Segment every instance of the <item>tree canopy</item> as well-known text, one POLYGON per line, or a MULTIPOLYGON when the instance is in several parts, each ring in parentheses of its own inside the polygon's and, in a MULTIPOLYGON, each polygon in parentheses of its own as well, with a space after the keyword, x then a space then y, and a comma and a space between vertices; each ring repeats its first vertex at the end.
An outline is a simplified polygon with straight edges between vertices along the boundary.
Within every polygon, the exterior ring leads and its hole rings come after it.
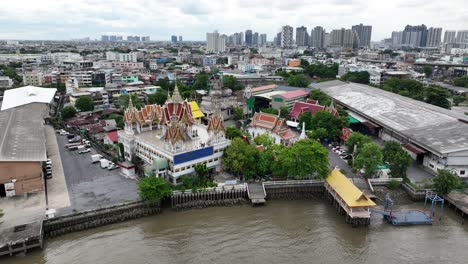
POLYGON ((362 148, 355 157, 353 167, 356 168, 364 168, 364 175, 368 177, 374 175, 377 170, 379 165, 382 165, 383 161, 383 157, 381 148, 374 142, 364 144, 362 148))
POLYGON ((258 151, 255 146, 247 143, 240 138, 235 137, 232 141, 230 145, 225 149, 224 155, 222 161, 226 169, 232 172, 236 175, 242 175, 247 178, 252 178, 255 174, 255 169, 256 161, 258 158, 258 151))
POLYGON ((331 101, 330 97, 327 94, 320 90, 314 89, 316 90, 312 90, 309 95, 309 98, 317 101, 319 105, 326 106, 330 105, 331 101))
POLYGON ((152 176, 138 180, 139 197, 143 200, 155 202, 171 195, 171 188, 169 184, 165 179, 152 176))
POLYGON ((304 73, 308 75, 312 78, 320 78, 331 79, 335 79, 338 72, 338 64, 327 65, 320 63, 316 63, 318 64, 311 64, 305 67, 304 72, 304 73))
POLYGON ((327 111, 321 110, 316 112, 311 121, 311 126, 312 130, 316 130, 320 128, 326 129, 327 133, 327 139, 334 139, 338 138, 341 129, 344 124, 343 123, 342 119, 336 116, 327 111))
POLYGON ((234 109, 234 120, 240 120, 244 118, 244 113, 243 109, 239 106, 236 106, 234 109))
POLYGON ((196 74, 195 80, 192 86, 192 89, 195 90, 208 90, 209 88, 209 74, 203 71, 196 74))
POLYGON ((466 76, 464 76, 457 78, 454 79, 454 84, 455 86, 464 87, 468 88, 468 75, 466 76))
POLYGON ((342 76, 341 79, 345 81, 355 82, 356 83, 369 84, 369 82, 370 74, 366 71, 361 71, 359 72, 349 72, 342 76))
POLYGON ((300 87, 307 87, 310 85, 311 81, 309 77, 303 74, 295 74, 297 75, 292 75, 288 77, 287 82, 289 86, 300 87))
POLYGON ((235 76, 229 75, 224 75, 222 79, 224 88, 228 88, 234 91, 238 91, 244 89, 245 86, 241 83, 238 80, 235 76))
POLYGON ((457 188, 460 184, 460 178, 456 174, 451 171, 446 169, 441 169, 443 170, 438 170, 437 175, 432 179, 434 188, 439 194, 443 194, 444 195, 457 188))
POLYGON ((93 100, 91 96, 82 96, 78 98, 75 103, 75 107, 81 111, 92 111, 94 108, 94 104, 93 100))
POLYGON ((299 117, 299 124, 302 125, 302 123, 305 123, 305 129, 308 130, 312 130, 313 128, 312 124, 313 120, 312 114, 309 112, 303 112, 299 117))
POLYGON ((371 143, 372 141, 369 137, 358 132, 353 132, 348 138, 348 140, 346 142, 347 151, 350 153, 356 152, 355 155, 357 155, 362 148, 366 143, 371 143))
POLYGON ((67 106, 62 109, 62 117, 63 119, 67 119, 75 116, 76 115, 76 111, 75 107, 71 106, 67 106))
POLYGON ((120 105, 122 109, 127 109, 129 104, 129 99, 131 98, 133 106, 140 110, 141 106, 141 102, 137 95, 138 94, 131 93, 133 94, 126 94, 120 95, 119 99, 120 105))
POLYGON ((385 81, 383 85, 383 89, 405 96, 409 97, 414 99, 423 101, 424 99, 424 89, 423 84, 415 80, 408 79, 390 78, 385 81))
POLYGON ((237 137, 242 138, 243 134, 242 133, 238 128, 232 127, 227 127, 226 130, 226 137, 229 139, 233 139, 237 137))
POLYGON ((451 104, 449 100, 447 98, 450 96, 447 90, 444 89, 436 86, 430 86, 425 89, 426 94, 425 98, 425 102, 434 105, 444 108, 449 109, 451 108, 451 104))
POLYGON ((387 141, 384 145, 382 152, 383 156, 383 160, 389 164, 389 168, 393 177, 399 177, 403 178, 406 177, 406 173, 408 168, 412 163, 412 159, 410 155, 402 148, 399 142, 393 141, 387 141))
POLYGON ((167 99, 168 97, 167 92, 166 92, 163 90, 158 90, 158 91, 154 93, 149 95, 148 98, 148 103, 151 104, 163 105, 167 99))

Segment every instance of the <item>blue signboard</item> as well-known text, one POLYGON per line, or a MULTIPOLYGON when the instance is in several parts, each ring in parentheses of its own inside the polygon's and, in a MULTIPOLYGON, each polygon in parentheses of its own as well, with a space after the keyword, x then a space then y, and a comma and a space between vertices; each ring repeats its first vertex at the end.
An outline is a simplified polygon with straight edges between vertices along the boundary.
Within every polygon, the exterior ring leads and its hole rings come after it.
POLYGON ((212 155, 214 154, 213 146, 212 146, 200 149, 189 152, 184 153, 174 156, 174 165, 176 165, 194 160, 212 155))

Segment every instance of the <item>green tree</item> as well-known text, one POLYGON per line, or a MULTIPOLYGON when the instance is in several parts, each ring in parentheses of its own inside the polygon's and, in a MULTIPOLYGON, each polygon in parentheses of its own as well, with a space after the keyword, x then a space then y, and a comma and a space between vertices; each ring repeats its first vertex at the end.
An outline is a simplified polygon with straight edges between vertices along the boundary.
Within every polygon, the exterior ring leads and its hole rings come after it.
POLYGON ((299 124, 305 123, 305 129, 308 130, 312 130, 312 123, 313 118, 311 113, 309 112, 303 112, 299 117, 299 124))
POLYGON ((304 72, 311 77, 314 78, 335 79, 338 72, 338 64, 327 65, 320 63, 316 63, 318 64, 310 64, 310 65, 306 67, 304 72))
POLYGON ((327 94, 320 90, 312 90, 309 95, 309 98, 319 102, 317 103, 323 106, 327 106, 331 104, 331 100, 329 96, 327 94))
POLYGON ((234 138, 229 146, 225 150, 224 155, 222 160, 224 167, 228 170, 232 172, 236 175, 242 175, 246 178, 250 178, 256 175, 256 162, 258 159, 258 149, 254 145, 250 145, 240 138, 234 138))
POLYGON ((347 143, 346 141, 346 146, 349 153, 353 153, 355 151, 354 155, 357 155, 364 145, 368 143, 371 143, 372 141, 369 137, 358 132, 353 132, 348 138, 347 143))
POLYGON ((240 120, 244 118, 244 112, 242 108, 238 106, 237 105, 234 109, 234 120, 240 120))
POLYGON ((455 86, 464 87, 468 88, 468 75, 466 76, 465 76, 457 78, 454 79, 454 84, 455 86))
POLYGON ((257 162, 257 174, 262 177, 266 176, 267 175, 271 175, 273 170, 273 165, 274 155, 272 149, 267 149, 259 152, 259 156, 257 162))
POLYGON ((75 107, 81 111, 92 111, 94 108, 94 104, 93 100, 91 96, 82 96, 78 98, 75 103, 75 107))
POLYGON ((237 137, 240 138, 242 138, 243 134, 242 133, 238 128, 232 127, 227 127, 226 130, 226 137, 229 139, 233 139, 237 137))
POLYGON ((422 69, 424 74, 425 74, 426 77, 431 77, 433 72, 433 71, 432 67, 428 65, 424 65, 422 69))
POLYGON ((321 110, 316 112, 311 121, 311 126, 312 130, 316 130, 320 128, 324 128, 327 132, 327 138, 325 139, 334 139, 338 138, 341 129, 344 124, 342 119, 328 112, 328 111, 321 110))
POLYGON ((193 90, 208 90, 209 88, 209 76, 206 72, 202 71, 203 72, 200 72, 196 75, 195 80, 192 87, 193 90))
POLYGON ((367 177, 374 175, 377 170, 379 165, 383 164, 383 157, 381 148, 377 144, 373 143, 366 143, 358 153, 355 158, 353 163, 354 168, 362 168, 365 170, 364 175, 367 177))
POLYGON ((171 195, 171 188, 168 182, 162 178, 158 178, 153 176, 151 177, 147 177, 139 180, 138 183, 139 195, 142 200, 154 202, 159 201, 162 199, 171 195))
POLYGON ((306 176, 311 176, 322 179, 325 178, 329 169, 328 150, 316 141, 309 139, 303 139, 305 140, 300 140, 290 147, 286 147, 281 149, 277 156, 277 162, 282 165, 287 172, 287 175, 291 177, 297 177, 302 178, 306 176))
POLYGON ((119 114, 115 113, 113 113, 107 118, 115 120, 117 128, 122 129, 124 126, 123 116, 119 114))
POLYGON ((466 100, 466 96, 453 96, 453 103, 456 107, 457 106, 461 103, 465 102, 466 100))
POLYGON ((323 140, 327 138, 328 138, 328 131, 324 128, 318 128, 308 133, 307 137, 317 140, 323 140))
POLYGON ((264 108, 260 110, 261 112, 266 113, 272 114, 274 115, 278 115, 278 113, 279 113, 277 109, 271 108, 264 108))
POLYGON ((435 86, 430 86, 426 88, 426 97, 425 102, 434 105, 444 108, 449 109, 451 108, 451 104, 449 100, 447 99, 449 95, 448 91, 442 88, 435 86))
POLYGON ((167 91, 171 91, 173 90, 173 86, 170 81, 169 78, 165 77, 167 78, 162 78, 156 81, 155 84, 156 86, 160 86, 162 90, 167 91))
POLYGON ((407 170, 412 163, 412 159, 410 155, 404 150, 398 142, 394 141, 387 141, 384 145, 382 152, 383 156, 383 160, 389 164, 389 168, 393 177, 400 177, 405 178, 407 170))
POLYGON ((148 103, 151 104, 163 105, 167 99, 168 98, 167 94, 168 93, 163 90, 158 90, 158 91, 154 93, 149 95, 148 98, 148 103))
POLYGON ((129 99, 131 98, 133 106, 138 109, 142 108, 141 107, 141 102, 137 95, 138 94, 131 93, 133 94, 124 94, 119 97, 119 99, 120 105, 122 109, 127 109, 129 104, 129 99))
POLYGON ((262 145, 267 148, 273 146, 274 142, 274 138, 268 133, 264 133, 254 138, 254 142, 258 145, 262 145))
POLYGON ((289 116, 289 107, 285 106, 281 106, 280 109, 280 117, 283 118, 287 119, 289 116))
POLYGON ((238 80, 235 76, 229 75, 224 75, 222 79, 224 88, 228 88, 234 91, 238 91, 244 89, 244 85, 238 81, 238 80))
POLYGON ((449 170, 445 169, 439 169, 436 176, 432 179, 434 188, 439 194, 443 194, 444 195, 449 193, 460 185, 460 179, 456 174, 449 170))
POLYGON ((198 177, 199 185, 206 188, 207 182, 208 169, 205 164, 196 164, 194 167, 194 169, 198 177))
POLYGON ((63 119, 67 119, 75 116, 76 115, 76 111, 75 107, 71 106, 67 106, 63 108, 62 113, 62 117, 63 119))
POLYGON ((369 82, 370 74, 366 71, 363 71, 359 72, 349 72, 344 75, 343 75, 341 79, 345 81, 355 82, 356 83, 369 84, 369 82))
POLYGON ((287 82, 289 86, 300 87, 307 87, 310 85, 311 81, 309 77, 303 74, 299 74, 295 75, 290 75, 292 76, 288 77, 287 82))
POLYGON ((409 79, 390 78, 385 81, 383 85, 383 89, 389 91, 418 100, 423 101, 425 97, 424 93, 425 89, 424 90, 423 84, 418 81, 409 79))

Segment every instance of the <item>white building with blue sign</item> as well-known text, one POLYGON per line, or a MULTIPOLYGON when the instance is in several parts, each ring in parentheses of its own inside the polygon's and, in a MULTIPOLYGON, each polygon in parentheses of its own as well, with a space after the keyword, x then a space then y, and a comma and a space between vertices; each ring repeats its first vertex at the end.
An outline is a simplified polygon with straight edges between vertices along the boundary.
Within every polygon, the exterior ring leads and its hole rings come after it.
POLYGON ((141 158, 147 165, 146 171, 151 170, 159 177, 163 177, 175 185, 181 183, 181 176, 194 173, 194 165, 199 164, 204 164, 212 171, 219 171, 221 164, 221 158, 226 147, 231 143, 225 136, 224 122, 218 110, 214 112, 206 126, 195 121, 192 112, 190 103, 182 99, 176 86, 173 95, 162 105, 147 105, 138 111, 130 101, 129 106, 124 115, 125 129, 118 132, 120 142, 124 144, 124 156, 129 162, 135 157, 141 158))

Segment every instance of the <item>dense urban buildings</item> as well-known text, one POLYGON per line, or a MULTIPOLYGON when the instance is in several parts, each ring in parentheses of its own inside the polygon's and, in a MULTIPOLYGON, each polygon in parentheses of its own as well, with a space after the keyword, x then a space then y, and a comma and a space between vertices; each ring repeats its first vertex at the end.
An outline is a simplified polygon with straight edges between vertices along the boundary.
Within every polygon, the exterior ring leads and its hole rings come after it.
POLYGON ((294 43, 294 39, 293 34, 294 34, 293 29, 294 28, 288 25, 287 25, 282 27, 281 32, 280 39, 281 47, 285 48, 289 48, 293 47, 294 43))
POLYGON ((309 46, 309 37, 307 29, 307 27, 302 26, 297 28, 296 29, 296 45, 299 46, 309 46))
POLYGON ((360 25, 356 25, 352 26, 352 30, 357 33, 358 41, 357 47, 363 47, 368 48, 370 47, 372 31, 372 26, 368 25, 358 24, 360 25))
POLYGON ((216 31, 212 33, 207 33, 207 51, 214 52, 224 52, 226 48, 226 37, 223 35, 221 35, 216 31))

